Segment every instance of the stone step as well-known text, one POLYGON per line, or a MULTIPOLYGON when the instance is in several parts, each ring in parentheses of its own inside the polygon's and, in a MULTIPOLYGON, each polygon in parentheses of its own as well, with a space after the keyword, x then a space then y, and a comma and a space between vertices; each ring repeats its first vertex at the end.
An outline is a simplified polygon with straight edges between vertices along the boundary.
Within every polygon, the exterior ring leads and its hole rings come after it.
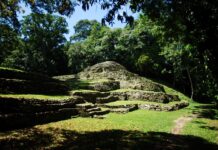
POLYGON ((43 94, 57 94, 57 93, 61 95, 62 94, 67 94, 69 90, 69 89, 66 85, 56 81, 45 81, 32 80, 14 79, 0 78, 0 83, 1 87, 0 89, 0 93, 26 93, 43 94))
POLYGON ((89 103, 82 103, 80 104, 76 104, 76 107, 80 109, 89 109, 97 107, 96 106, 96 105, 89 103))
POLYGON ((95 110, 92 111, 80 110, 79 113, 81 117, 92 117, 102 115, 108 114, 110 111, 111 110, 103 110, 99 109, 101 110, 97 110, 93 111, 95 110))
POLYGON ((71 95, 76 96, 80 96, 84 98, 84 99, 88 101, 92 101, 96 100, 96 97, 106 97, 110 95, 110 93, 108 92, 104 92, 94 91, 88 92, 90 91, 84 91, 80 90, 82 91, 75 91, 71 92, 71 95))
POLYGON ((82 98, 78 97, 70 97, 65 99, 59 100, 52 100, 40 99, 26 98, 22 98, 8 97, 0 96, 0 112, 7 114, 8 113, 33 113, 51 111, 57 111, 58 109, 67 108, 75 108, 75 105, 83 102, 82 98))
POLYGON ((102 110, 100 111, 94 111, 87 113, 91 116, 98 115, 104 115, 109 113, 111 111, 109 110, 102 110))
POLYGON ((99 107, 110 108, 110 109, 121 108, 125 108, 138 107, 138 104, 124 104, 114 105, 102 104, 98 104, 99 107))
POLYGON ((127 108, 115 108, 117 109, 112 109, 109 111, 116 113, 128 113, 129 111, 129 109, 127 108))
POLYGON ((100 111, 102 109, 98 107, 93 107, 95 108, 86 109, 87 112, 98 111, 100 111))
POLYGON ((119 100, 119 97, 117 96, 110 95, 106 97, 97 97, 96 99, 96 103, 106 103, 113 102, 119 100))
POLYGON ((30 126, 40 124, 47 123, 55 121, 59 121, 64 119, 68 119, 72 117, 73 116, 77 116, 79 112, 78 111, 77 109, 73 108, 63 108, 56 111, 52 111, 33 113, 20 113, 0 114, 0 131, 8 130, 30 126))
POLYGON ((127 113, 138 109, 138 105, 129 105, 129 107, 123 107, 110 109, 111 112, 120 113, 127 113))

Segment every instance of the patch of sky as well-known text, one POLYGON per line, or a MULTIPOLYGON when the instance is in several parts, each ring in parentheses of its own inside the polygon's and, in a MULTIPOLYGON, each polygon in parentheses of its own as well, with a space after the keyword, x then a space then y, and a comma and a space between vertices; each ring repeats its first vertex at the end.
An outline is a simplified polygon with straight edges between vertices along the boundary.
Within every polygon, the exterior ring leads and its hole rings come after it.
MULTIPOLYGON (((69 33, 64 35, 69 41, 70 35, 71 37, 74 33, 74 29, 73 26, 79 21, 83 19, 93 20, 97 20, 97 21, 101 22, 101 19, 106 16, 107 12, 107 10, 102 10, 100 5, 98 4, 92 6, 86 11, 82 10, 82 8, 81 6, 77 6, 75 7, 75 11, 70 17, 64 16, 68 24, 69 33)), ((21 20, 23 19, 23 17, 31 13, 30 7, 27 6, 23 3, 21 3, 21 6, 22 10, 18 15, 18 19, 21 20)), ((124 6, 120 11, 121 14, 124 11, 126 11, 128 15, 132 15, 136 20, 138 16, 138 13, 134 13, 130 10, 128 6, 124 6)), ((122 28, 126 26, 126 23, 123 23, 117 20, 115 20, 113 25, 108 25, 109 27, 114 28, 122 28)), ((56 13, 55 15, 57 15, 56 13)))

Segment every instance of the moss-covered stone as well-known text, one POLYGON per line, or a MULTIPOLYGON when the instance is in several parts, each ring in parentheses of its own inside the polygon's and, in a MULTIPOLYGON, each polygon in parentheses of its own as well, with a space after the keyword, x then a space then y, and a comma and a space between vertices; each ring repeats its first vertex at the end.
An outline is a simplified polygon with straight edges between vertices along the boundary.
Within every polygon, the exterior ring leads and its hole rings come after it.
POLYGON ((33 113, 51 111, 55 111, 59 109, 68 108, 74 108, 76 104, 84 102, 82 98, 80 97, 73 97, 63 100, 60 101, 56 100, 46 100, 34 99, 18 98, 4 97, 0 97, 0 113, 4 114, 11 113, 33 113))
POLYGON ((100 63, 93 66, 87 68, 83 71, 79 73, 78 73, 77 77, 84 80, 89 80, 106 79, 115 80, 120 82, 120 88, 129 88, 143 90, 152 91, 163 92, 164 90, 164 88, 162 86, 147 79, 139 76, 126 70, 123 66, 115 62, 111 61, 105 61, 107 62, 100 63))
POLYGON ((187 102, 181 101, 183 102, 178 102, 171 105, 165 104, 166 105, 154 104, 140 104, 138 105, 139 109, 149 110, 164 111, 173 111, 178 110, 185 107, 189 105, 189 103, 187 102))
POLYGON ((93 90, 100 91, 104 92, 118 89, 120 88, 120 82, 111 80, 107 80, 109 81, 98 82, 94 82, 90 83, 91 84, 87 86, 87 88, 93 90))
POLYGON ((92 103, 96 103, 97 98, 102 97, 106 97, 110 95, 110 93, 106 92, 93 91, 81 90, 75 90, 77 91, 73 91, 72 90, 71 95, 75 96, 79 96, 83 97, 84 100, 92 103))
POLYGON ((153 92, 149 91, 135 90, 125 90, 121 91, 123 90, 118 91, 120 90, 111 92, 111 95, 114 96, 119 97, 119 100, 141 100, 155 102, 164 103, 168 103, 172 101, 179 101, 179 100, 178 96, 174 95, 167 94, 162 92, 153 92))
POLYGON ((66 85, 61 83, 62 82, 49 82, 34 80, 26 80, 14 79, 10 79, 0 78, 0 93, 22 93, 22 94, 26 93, 43 94, 65 94, 67 93, 69 89, 66 85))
POLYGON ((116 101, 118 102, 114 102, 105 104, 99 104, 100 107, 103 107, 108 108, 113 112, 117 110, 118 112, 122 110, 126 110, 128 108, 136 108, 132 110, 135 110, 137 108, 145 110, 165 111, 173 111, 178 110, 189 105, 189 103, 184 101, 175 102, 171 102, 167 104, 164 104, 152 102, 147 102, 139 101, 133 102, 135 101, 116 101))
POLYGON ((9 68, 6 68, 0 67, 0 78, 13 79, 27 80, 36 81, 52 82, 58 81, 56 80, 51 78, 45 75, 44 75, 37 73, 26 72, 21 70, 9 68))

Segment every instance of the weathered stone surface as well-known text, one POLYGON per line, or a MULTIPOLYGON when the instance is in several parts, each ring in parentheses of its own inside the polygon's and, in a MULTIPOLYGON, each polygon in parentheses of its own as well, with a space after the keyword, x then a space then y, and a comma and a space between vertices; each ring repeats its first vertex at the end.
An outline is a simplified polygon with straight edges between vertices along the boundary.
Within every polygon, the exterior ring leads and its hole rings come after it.
POLYGON ((111 80, 107 80, 109 81, 97 82, 92 83, 86 87, 89 89, 103 92, 119 89, 120 87, 120 82, 111 80))
POLYGON ((102 104, 104 105, 99 105, 106 108, 109 108, 110 110, 110 112, 121 113, 127 113, 138 109, 138 105, 136 104, 121 105, 112 105, 102 104))
POLYGON ((29 93, 40 94, 67 94, 67 93, 69 89, 66 85, 61 82, 53 81, 54 82, 49 82, 33 80, 28 80, 14 79, 0 78, 0 93, 20 93, 24 94, 26 93, 31 94, 29 93))
POLYGON ((128 89, 130 90, 121 90, 106 92, 93 91, 93 92, 80 91, 76 91, 72 93, 72 95, 77 96, 83 97, 86 101, 94 103, 106 103, 115 101, 120 100, 141 100, 155 102, 164 103, 168 103, 174 101, 180 101, 180 100, 177 95, 172 95, 161 92, 155 92, 139 90, 134 90, 128 89))
POLYGON ((100 97, 106 97, 110 95, 110 93, 104 92, 94 91, 90 92, 84 91, 74 91, 70 94, 74 96, 78 96, 83 97, 83 99, 89 102, 96 103, 96 99, 100 97))
POLYGON ((105 61, 107 62, 100 63, 87 68, 82 72, 81 71, 78 75, 77 74, 78 78, 87 80, 100 79, 113 79, 120 82, 120 88, 129 88, 143 90, 152 91, 163 92, 164 90, 162 86, 147 79, 139 76, 126 70, 126 68, 119 64, 115 62, 111 61, 105 61))
POLYGON ((151 81, 141 77, 136 78, 138 79, 128 80, 120 80, 120 88, 123 89, 133 89, 140 90, 151 91, 160 92, 164 92, 164 90, 162 86, 158 84, 154 83, 151 81))
POLYGON ((101 108, 97 107, 93 108, 92 108, 85 110, 88 112, 97 111, 101 111, 101 108))
POLYGON ((187 102, 179 102, 177 103, 172 105, 168 105, 152 104, 139 104, 138 107, 140 109, 149 110, 164 111, 173 111, 178 110, 185 107, 189 105, 189 103, 187 102))
POLYGON ((89 115, 93 117, 93 116, 100 115, 104 115, 109 113, 111 111, 109 110, 102 110, 100 111, 95 111, 89 112, 89 115))
POLYGON ((96 99, 96 103, 106 103, 113 102, 119 100, 119 97, 117 96, 110 95, 106 97, 97 97, 96 99))
POLYGON ((115 91, 111 92, 111 95, 114 96, 119 97, 119 100, 141 100, 154 102, 167 103, 173 101, 179 101, 179 100, 178 96, 174 95, 170 95, 162 92, 153 92, 138 90, 127 90, 125 91, 115 91))
POLYGON ((127 108, 114 108, 116 109, 111 109, 111 112, 118 113, 128 113, 129 111, 129 109, 127 108))
POLYGON ((97 107, 93 104, 89 103, 82 103, 80 104, 76 104, 76 107, 80 109, 89 109, 97 107))
POLYGON ((80 116, 83 117, 91 117, 99 115, 104 115, 110 112, 110 110, 100 110, 102 109, 97 106, 97 105, 89 103, 85 103, 81 104, 77 104, 76 107, 78 111, 80 116))
POLYGON ((32 113, 41 112, 52 111, 57 110, 63 108, 74 108, 76 104, 84 102, 82 101, 84 100, 80 97, 73 97, 63 100, 45 100, 35 99, 19 98, 1 97, 0 98, 0 112, 3 113, 32 113))

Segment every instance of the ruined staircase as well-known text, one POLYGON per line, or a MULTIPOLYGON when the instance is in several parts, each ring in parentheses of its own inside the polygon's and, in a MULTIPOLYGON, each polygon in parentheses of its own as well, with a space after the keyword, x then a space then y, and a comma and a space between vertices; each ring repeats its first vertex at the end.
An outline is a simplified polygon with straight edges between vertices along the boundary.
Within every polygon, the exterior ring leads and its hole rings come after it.
POLYGON ((76 104, 76 109, 77 107, 80 116, 82 117, 86 117, 99 118, 101 119, 105 118, 105 114, 107 114, 111 111, 109 109, 103 110, 101 108, 94 104, 90 103, 83 103, 79 104, 76 104))

